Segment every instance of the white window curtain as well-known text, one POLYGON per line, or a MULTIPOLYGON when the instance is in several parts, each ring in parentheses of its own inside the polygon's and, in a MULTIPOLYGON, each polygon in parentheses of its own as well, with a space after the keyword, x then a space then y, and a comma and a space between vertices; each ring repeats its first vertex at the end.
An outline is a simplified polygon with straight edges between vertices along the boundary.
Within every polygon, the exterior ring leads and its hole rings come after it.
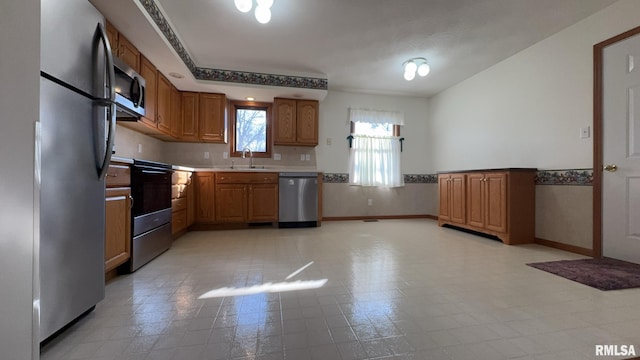
MULTIPOLYGON (((393 136, 377 136, 358 134, 353 134, 353 139, 350 153, 349 174, 350 184, 364 186, 395 187, 404 187, 404 182, 401 163, 400 138, 393 136)), ((350 121, 377 123, 391 123, 395 125, 400 125, 404 122, 402 113, 370 110, 350 110, 350 121)))

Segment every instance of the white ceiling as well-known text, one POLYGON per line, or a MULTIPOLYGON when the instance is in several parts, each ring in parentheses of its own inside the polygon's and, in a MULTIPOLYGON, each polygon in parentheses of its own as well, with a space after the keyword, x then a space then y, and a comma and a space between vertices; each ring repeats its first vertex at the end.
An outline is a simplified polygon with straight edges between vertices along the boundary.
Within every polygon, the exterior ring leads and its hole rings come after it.
MULTIPOLYGON (((155 0, 180 40, 198 67, 286 75, 327 78, 329 89, 367 93, 429 97, 471 76, 606 7, 617 0, 303 0, 274 0, 271 22, 265 25, 258 23, 252 14, 237 11, 232 0, 155 0), (431 67, 431 74, 408 82, 403 79, 402 63, 411 57, 426 57, 431 67)), ((180 59, 137 0, 91 0, 93 4, 166 75, 172 72, 184 73, 185 79, 169 79, 181 90, 225 92, 231 99, 257 95, 258 100, 270 101, 273 96, 323 98, 327 91, 234 84, 196 80, 180 59)))

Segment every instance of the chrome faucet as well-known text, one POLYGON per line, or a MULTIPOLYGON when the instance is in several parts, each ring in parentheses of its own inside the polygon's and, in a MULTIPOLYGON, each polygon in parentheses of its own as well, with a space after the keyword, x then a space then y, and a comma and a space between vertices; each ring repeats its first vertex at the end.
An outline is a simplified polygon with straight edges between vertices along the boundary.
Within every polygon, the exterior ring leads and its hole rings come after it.
POLYGON ((242 158, 246 158, 246 153, 248 150, 250 158, 249 166, 250 168, 254 168, 255 166, 253 162, 253 155, 252 151, 249 147, 245 147, 242 151, 242 158))

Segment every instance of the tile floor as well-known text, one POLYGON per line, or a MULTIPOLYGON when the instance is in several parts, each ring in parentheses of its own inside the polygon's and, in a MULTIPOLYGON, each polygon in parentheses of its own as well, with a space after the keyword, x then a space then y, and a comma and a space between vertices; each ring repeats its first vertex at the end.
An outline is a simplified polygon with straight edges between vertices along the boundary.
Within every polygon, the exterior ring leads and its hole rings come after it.
POLYGON ((440 227, 432 220, 390 220, 377 222, 325 222, 320 229, 259 229, 189 233, 176 241, 170 250, 132 275, 121 276, 107 285, 105 299, 91 313, 45 347, 40 358, 45 360, 102 359, 160 360, 165 359, 260 359, 323 359, 584 359, 595 358, 595 344, 633 345, 640 352, 640 289, 604 292, 525 266, 527 262, 581 258, 577 255, 537 245, 506 246, 496 241, 440 227), (198 299, 208 291, 256 291, 257 285, 270 284, 259 289, 273 292, 198 299), (324 279, 328 280, 321 288, 293 290, 324 279))

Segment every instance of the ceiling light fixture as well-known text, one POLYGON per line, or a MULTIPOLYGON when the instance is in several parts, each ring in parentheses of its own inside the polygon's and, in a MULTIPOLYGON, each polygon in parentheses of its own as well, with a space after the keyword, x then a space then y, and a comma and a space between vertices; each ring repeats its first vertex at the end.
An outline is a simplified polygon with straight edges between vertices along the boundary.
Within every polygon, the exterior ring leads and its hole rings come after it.
MULTIPOLYGON (((273 4, 274 0, 256 0, 255 17, 257 21, 263 24, 268 23, 271 19, 271 8, 273 4)), ((253 0, 234 0, 234 3, 237 9, 244 13, 250 12, 253 7, 253 0)))
POLYGON ((235 5, 238 10, 244 13, 248 12, 252 9, 253 5, 253 1, 251 0, 234 0, 235 5))
POLYGON ((253 101, 256 99, 253 97, 246 97, 246 100, 249 101, 253 101))
POLYGON ((415 77, 416 73, 422 77, 426 76, 430 72, 430 68, 425 58, 420 57, 416 58, 410 59, 403 63, 404 71, 404 79, 411 82, 415 77))

